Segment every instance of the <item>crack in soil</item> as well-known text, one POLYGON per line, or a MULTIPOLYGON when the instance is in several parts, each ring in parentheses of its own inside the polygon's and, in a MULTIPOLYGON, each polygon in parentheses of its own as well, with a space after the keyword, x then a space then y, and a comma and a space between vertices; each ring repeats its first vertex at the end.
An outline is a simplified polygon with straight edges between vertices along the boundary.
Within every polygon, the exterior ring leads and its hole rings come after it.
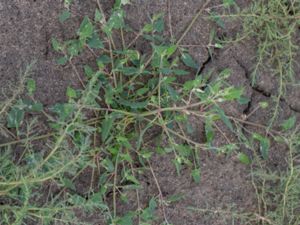
MULTIPOLYGON (((274 97, 271 93, 267 92, 264 90, 258 87, 253 86, 250 81, 250 79, 251 79, 249 74, 250 74, 246 67, 237 59, 235 58, 236 61, 240 67, 244 70, 245 74, 245 76, 249 82, 251 88, 258 93, 259 93, 264 96, 268 98, 270 98, 274 97)), ((280 101, 284 102, 289 108, 292 111, 296 113, 300 113, 300 110, 295 109, 295 108, 288 103, 284 97, 280 97, 280 101)), ((251 99, 249 103, 248 103, 248 107, 247 108, 249 112, 249 104, 251 105, 252 97, 251 95, 251 99)), ((278 97, 279 96, 275 96, 276 97, 278 97)))

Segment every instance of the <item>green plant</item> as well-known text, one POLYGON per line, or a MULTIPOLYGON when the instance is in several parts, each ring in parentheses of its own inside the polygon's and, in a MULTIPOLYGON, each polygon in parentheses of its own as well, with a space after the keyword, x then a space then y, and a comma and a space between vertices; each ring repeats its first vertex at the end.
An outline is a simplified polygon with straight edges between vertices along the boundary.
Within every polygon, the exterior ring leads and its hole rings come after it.
MULTIPOLYGON (((77 75, 82 88, 77 90, 69 86, 66 92, 69 102, 56 104, 51 108, 52 114, 45 112, 42 105, 34 100, 35 82, 31 79, 27 79, 27 96, 23 99, 12 98, 8 102, 13 104, 5 115, 8 128, 15 129, 18 140, 0 144, 1 151, 0 198, 4 203, 0 207, 1 224, 25 224, 29 223, 48 224, 87 224, 74 217, 75 210, 79 209, 88 212, 100 211, 108 224, 132 224, 132 220, 138 220, 140 224, 146 224, 155 219, 154 213, 158 205, 164 210, 165 201, 162 196, 158 182, 156 182, 160 194, 151 199, 147 208, 129 212, 123 216, 117 214, 118 196, 123 196, 126 189, 134 189, 138 197, 141 185, 137 175, 149 168, 155 178, 150 162, 151 155, 157 150, 164 154, 173 153, 175 168, 179 174, 183 165, 191 168, 191 176, 197 183, 201 179, 198 148, 213 149, 212 144, 215 122, 221 119, 233 132, 235 128, 218 104, 222 102, 242 99, 243 89, 227 86, 226 80, 231 72, 227 70, 222 72, 217 79, 209 82, 209 74, 198 74, 199 66, 185 49, 178 47, 181 41, 191 27, 186 30, 176 43, 171 43, 163 36, 164 22, 161 14, 156 15, 137 34, 133 42, 128 43, 125 36, 133 30, 124 22, 125 12, 121 7, 129 1, 117 1, 108 19, 104 14, 99 0, 93 20, 85 16, 74 39, 62 41, 52 38, 53 49, 62 55, 57 62, 62 65, 69 63, 77 75), (206 122, 207 144, 198 143, 190 139, 186 133, 189 128, 188 117, 191 113, 206 122), (32 130, 39 119, 27 120, 26 116, 36 111, 46 116, 52 131, 42 135, 32 135, 32 130), (91 52, 95 58, 96 67, 91 65, 84 65, 85 77, 81 76, 72 60, 85 51, 91 52), (76 193, 75 181, 88 168, 92 168, 92 177, 85 197, 76 193), (140 38, 152 49, 144 54, 131 46, 140 38), (159 143, 148 142, 145 137, 154 129, 159 130, 162 138, 159 143), (59 189, 58 194, 50 193, 46 200, 40 191, 44 186, 50 184, 59 189), (32 142, 47 138, 47 149, 36 149, 32 142), (16 159, 12 158, 15 143, 23 146, 22 155, 16 159), (189 76, 188 81, 181 83, 178 77, 189 76), (112 199, 107 198, 108 193, 112 193, 112 199), (120 37, 120 43, 116 41, 116 36, 120 37), (163 144, 162 140, 166 140, 168 144, 163 144)), ((66 22, 71 14, 65 11, 60 17, 60 22, 66 22)), ((166 224, 168 219, 164 213, 166 224)), ((66 1, 68 7, 71 1, 66 1)), ((201 10, 195 17, 199 17, 201 10)))

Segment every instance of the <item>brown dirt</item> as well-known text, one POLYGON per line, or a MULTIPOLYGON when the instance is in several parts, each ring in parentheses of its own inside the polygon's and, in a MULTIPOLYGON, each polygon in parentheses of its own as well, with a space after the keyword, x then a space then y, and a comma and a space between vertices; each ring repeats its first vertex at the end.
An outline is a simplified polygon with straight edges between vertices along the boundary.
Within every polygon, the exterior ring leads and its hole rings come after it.
MULTIPOLYGON (((66 101, 65 91, 68 86, 79 86, 78 80, 71 68, 57 66, 55 62, 57 55, 51 48, 51 37, 57 37, 63 39, 72 37, 76 28, 85 14, 92 13, 95 6, 95 1, 76 1, 72 11, 74 15, 78 15, 67 25, 60 24, 57 18, 63 7, 62 1, 58 0, 5 0, 0 2, 0 27, 1 31, 0 42, 0 85, 1 89, 0 100, 10 93, 9 89, 19 79, 20 69, 33 60, 38 59, 31 76, 37 81, 38 90, 35 97, 46 106, 50 106, 58 102, 66 101)), ((183 194, 183 199, 165 207, 167 219, 175 225, 216 225, 231 224, 230 216, 225 216, 218 213, 197 212, 188 210, 188 206, 206 210, 228 210, 232 207, 242 211, 250 212, 255 210, 255 195, 249 177, 249 168, 239 162, 232 156, 226 157, 207 152, 201 151, 201 184, 195 184, 190 177, 190 171, 186 169, 178 176, 169 156, 163 156, 157 155, 150 161, 165 199, 176 194, 183 194)), ((183 41, 183 45, 194 45, 188 48, 193 56, 206 71, 213 67, 218 71, 227 68, 231 69, 232 75, 228 82, 235 86, 245 88, 246 94, 251 100, 250 105, 227 104, 222 107, 228 114, 239 118, 255 109, 260 101, 266 101, 273 105, 270 95, 274 95, 276 91, 276 79, 265 72, 259 76, 257 86, 251 88, 249 75, 255 64, 255 40, 250 40, 215 52, 213 57, 209 58, 207 47, 209 43, 209 35, 212 28, 217 29, 219 35, 229 36, 240 30, 240 24, 227 22, 225 31, 215 26, 213 23, 203 19, 199 19, 183 41)), ((172 0, 169 10, 167 1, 158 0, 152 1, 136 0, 134 4, 127 7, 128 21, 132 27, 138 30, 144 22, 149 20, 149 16, 157 12, 164 12, 168 24, 170 10, 172 28, 168 27, 167 32, 177 37, 181 35, 184 29, 201 6, 204 1, 190 0, 172 0)), ((298 86, 292 85, 291 90, 282 103, 279 117, 281 121, 300 111, 300 95, 298 86)), ((140 193, 142 207, 146 205, 152 196, 157 196, 158 189, 149 170, 142 179, 143 189, 140 193)), ((270 162, 275 167, 284 167, 282 160, 286 151, 279 145, 272 146, 270 162)), ((259 110, 248 119, 252 122, 265 124, 271 116, 271 112, 259 110)), ((135 194, 129 193, 129 203, 120 205, 118 209, 120 214, 129 209, 136 209, 137 205, 135 194)), ((193 138, 203 142, 204 127, 201 121, 191 120, 196 125, 193 138)), ((78 216, 96 224, 104 224, 101 217, 94 215, 84 215, 78 211, 78 216)), ((84 193, 84 184, 88 184, 89 178, 82 177, 78 185, 79 193, 84 193)), ((218 133, 214 144, 217 146, 225 142, 223 135, 218 133)), ((106 12, 111 8, 111 1, 105 0, 104 5, 106 12)), ((295 70, 296 79, 300 80, 300 67, 295 70)), ((246 6, 250 1, 237 1, 241 7, 246 6)), ((159 209, 160 220, 156 221, 158 225, 162 220, 162 213, 159 209)), ((259 131, 251 127, 246 127, 251 132, 259 131)), ((226 127, 220 125, 220 129, 226 132, 226 127)), ((213 5, 217 5, 219 1, 213 1, 213 5)), ((228 138, 236 140, 234 135, 228 138)))

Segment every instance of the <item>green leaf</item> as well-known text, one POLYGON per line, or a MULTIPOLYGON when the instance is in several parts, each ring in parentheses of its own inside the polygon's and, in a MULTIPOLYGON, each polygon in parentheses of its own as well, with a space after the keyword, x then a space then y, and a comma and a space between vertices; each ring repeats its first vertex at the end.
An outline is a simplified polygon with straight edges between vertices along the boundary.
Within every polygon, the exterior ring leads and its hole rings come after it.
POLYGON ((260 145, 260 151, 263 158, 263 159, 267 160, 269 155, 270 142, 268 138, 264 137, 257 133, 254 133, 253 136, 254 139, 259 141, 260 145))
POLYGON ((65 187, 74 191, 75 189, 76 191, 76 188, 72 180, 65 177, 66 178, 62 178, 62 180, 64 187, 65 187))
POLYGON ((91 67, 87 65, 84 66, 84 71, 85 75, 89 78, 91 78, 95 73, 91 67))
POLYGON ((199 65, 195 62, 190 54, 186 53, 184 53, 181 58, 184 64, 189 67, 196 69, 200 68, 199 67, 199 65))
POLYGON ((123 99, 119 98, 121 99, 117 100, 118 103, 124 106, 131 107, 129 108, 136 109, 144 108, 148 105, 148 101, 140 102, 133 102, 123 99))
POLYGON ((60 43, 59 43, 57 39, 53 38, 51 40, 53 49, 58 52, 59 51, 63 48, 62 47, 60 43))
POLYGON ((83 43, 78 40, 70 40, 69 42, 68 40, 67 46, 68 44, 67 50, 69 55, 73 57, 74 56, 80 55, 79 54, 80 52, 83 48, 83 43))
POLYGON ((153 29, 153 24, 147 24, 143 27, 142 32, 147 33, 148 33, 152 32, 154 28, 153 29))
POLYGON ((28 95, 31 96, 33 95, 36 90, 36 84, 35 80, 31 79, 28 79, 27 82, 27 87, 28 95))
POLYGON ((281 127, 284 128, 282 129, 286 131, 294 127, 296 123, 296 116, 293 116, 283 122, 281 125, 281 127))
POLYGON ((180 97, 176 90, 172 87, 170 85, 166 85, 167 90, 169 94, 172 99, 172 100, 176 101, 180 99, 180 97))
POLYGON ((221 28, 225 29, 225 24, 223 20, 220 16, 221 15, 219 15, 214 12, 209 13, 211 14, 211 16, 212 20, 216 22, 218 26, 219 25, 221 28))
POLYGON ((71 14, 68 10, 64 10, 59 16, 59 21, 62 23, 66 21, 66 20, 70 18, 71 14))
POLYGON ((200 183, 201 178, 200 173, 200 169, 196 169, 192 170, 191 174, 193 178, 193 179, 196 183, 200 183))
POLYGON ((124 68, 120 69, 120 73, 121 72, 125 75, 129 76, 132 75, 136 75, 140 73, 140 69, 139 68, 131 67, 122 67, 124 68))
POLYGON ((108 21, 103 29, 103 30, 107 35, 111 35, 112 30, 115 29, 119 29, 123 27, 124 25, 124 11, 121 9, 117 10, 115 10, 110 17, 108 21))
POLYGON ((112 117, 108 116, 107 116, 103 122, 102 124, 101 131, 101 138, 104 143, 105 141, 108 137, 108 135, 109 135, 113 125, 113 121, 114 121, 112 117))
POLYGON ((239 161, 242 163, 247 165, 251 163, 251 161, 247 155, 243 153, 239 153, 238 156, 239 161))
POLYGON ((172 71, 175 73, 173 74, 180 76, 182 76, 190 74, 190 72, 184 70, 176 69, 172 71))
POLYGON ((124 216, 120 218, 116 221, 117 222, 112 224, 125 225, 133 225, 133 221, 134 213, 130 212, 128 213, 124 216))
POLYGON ((68 62, 68 58, 64 56, 65 57, 59 57, 61 58, 57 59, 57 63, 60 65, 64 65, 68 62))
POLYGON ((93 33, 94 33, 94 29, 93 25, 90 20, 87 16, 85 16, 82 22, 78 31, 78 34, 81 40, 86 40, 88 38, 92 37, 93 33))
POLYGON ((158 14, 153 23, 154 32, 155 31, 160 33, 163 32, 165 27, 164 26, 164 19, 162 14, 158 14))
POLYGON ((154 218, 155 209, 157 208, 157 204, 154 198, 152 197, 150 201, 149 202, 149 206, 147 208, 142 211, 141 218, 145 221, 153 220, 154 218))
POLYGON ((149 92, 149 88, 145 87, 143 88, 141 88, 136 91, 136 94, 139 96, 141 96, 148 92, 149 92))
POLYGON ((66 103, 64 104, 58 103, 54 105, 51 109, 54 113, 58 114, 60 121, 65 121, 68 117, 69 119, 70 115, 74 112, 74 106, 75 105, 66 103))
POLYGON ((243 93, 243 89, 241 88, 229 88, 225 90, 224 99, 229 101, 233 100, 240 99, 243 93))
POLYGON ((231 122, 228 117, 227 117, 225 113, 220 107, 216 105, 214 108, 215 111, 217 112, 221 119, 228 128, 232 131, 233 131, 233 127, 231 122))
POLYGON ((43 105, 41 103, 32 101, 33 100, 22 100, 22 105, 23 103, 25 107, 24 109, 28 111, 35 112, 41 112, 43 109, 43 105))
POLYGON ((223 4, 225 7, 229 7, 235 4, 235 0, 223 0, 223 4))
POLYGON ((16 107, 13 107, 8 114, 7 121, 8 125, 7 123, 8 128, 18 128, 21 124, 22 120, 23 122, 24 116, 24 110, 20 109, 16 107))
POLYGON ((207 118, 205 124, 205 128, 206 140, 209 144, 210 143, 213 141, 214 137, 214 131, 212 126, 212 122, 213 123, 211 119, 207 118))
POLYGON ((89 39, 87 43, 90 48, 99 49, 105 48, 104 47, 103 43, 100 39, 98 34, 96 33, 94 33, 91 39, 89 39))
POLYGON ((140 185, 140 183, 134 176, 127 174, 125 176, 126 180, 133 182, 135 184, 140 185))
POLYGON ((242 105, 248 104, 250 101, 250 99, 246 97, 241 96, 238 100, 238 103, 242 105))
POLYGON ((95 11, 94 21, 97 22, 101 22, 103 18, 103 16, 101 12, 97 9, 95 11))
POLYGON ((67 97, 72 98, 76 98, 77 96, 76 90, 75 90, 72 88, 68 86, 67 88, 67 92, 66 93, 67 97))

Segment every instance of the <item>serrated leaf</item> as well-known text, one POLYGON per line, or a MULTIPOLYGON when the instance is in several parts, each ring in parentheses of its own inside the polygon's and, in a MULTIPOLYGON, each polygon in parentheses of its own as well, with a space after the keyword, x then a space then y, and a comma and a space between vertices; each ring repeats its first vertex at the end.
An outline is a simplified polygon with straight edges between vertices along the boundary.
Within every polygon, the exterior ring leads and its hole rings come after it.
POLYGON ((113 125, 113 121, 114 121, 112 117, 109 116, 108 115, 102 123, 101 132, 101 138, 104 143, 108 137, 108 135, 109 135, 113 125))
POLYGON ((90 20, 87 16, 85 16, 82 22, 78 31, 78 34, 81 40, 86 40, 88 38, 92 37, 93 33, 94 33, 94 29, 93 25, 90 20))
POLYGON ((164 26, 165 28, 164 23, 164 19, 161 15, 161 17, 154 21, 153 26, 154 30, 160 33, 164 31, 164 26))
POLYGON ((107 35, 111 35, 112 30, 115 29, 119 29, 123 27, 124 25, 124 11, 121 9, 117 10, 115 10, 110 17, 108 21, 103 29, 103 30, 107 35))
POLYGON ((281 125, 283 129, 284 131, 285 129, 285 131, 290 129, 294 127, 296 123, 296 116, 293 116, 283 122, 281 125))
POLYGON ((193 179, 196 183, 200 183, 201 178, 200 173, 200 169, 196 169, 192 170, 191 174, 193 178, 193 179))
POLYGON ((199 67, 199 66, 194 60, 190 54, 186 53, 184 53, 181 58, 184 64, 189 67, 196 69, 200 68, 199 67))
POLYGON ((99 49, 105 48, 104 47, 103 43, 100 39, 99 35, 96 33, 94 33, 91 39, 89 39, 87 43, 90 48, 99 49))
POLYGON ((238 156, 239 161, 242 163, 247 165, 251 163, 251 161, 247 155, 243 153, 239 153, 238 156))
POLYGON ((70 18, 71 14, 68 10, 64 10, 59 16, 59 21, 62 23, 66 21, 66 20, 70 18))
POLYGON ((35 80, 31 79, 28 79, 27 82, 27 87, 28 95, 31 96, 33 95, 36 90, 36 84, 35 80))

